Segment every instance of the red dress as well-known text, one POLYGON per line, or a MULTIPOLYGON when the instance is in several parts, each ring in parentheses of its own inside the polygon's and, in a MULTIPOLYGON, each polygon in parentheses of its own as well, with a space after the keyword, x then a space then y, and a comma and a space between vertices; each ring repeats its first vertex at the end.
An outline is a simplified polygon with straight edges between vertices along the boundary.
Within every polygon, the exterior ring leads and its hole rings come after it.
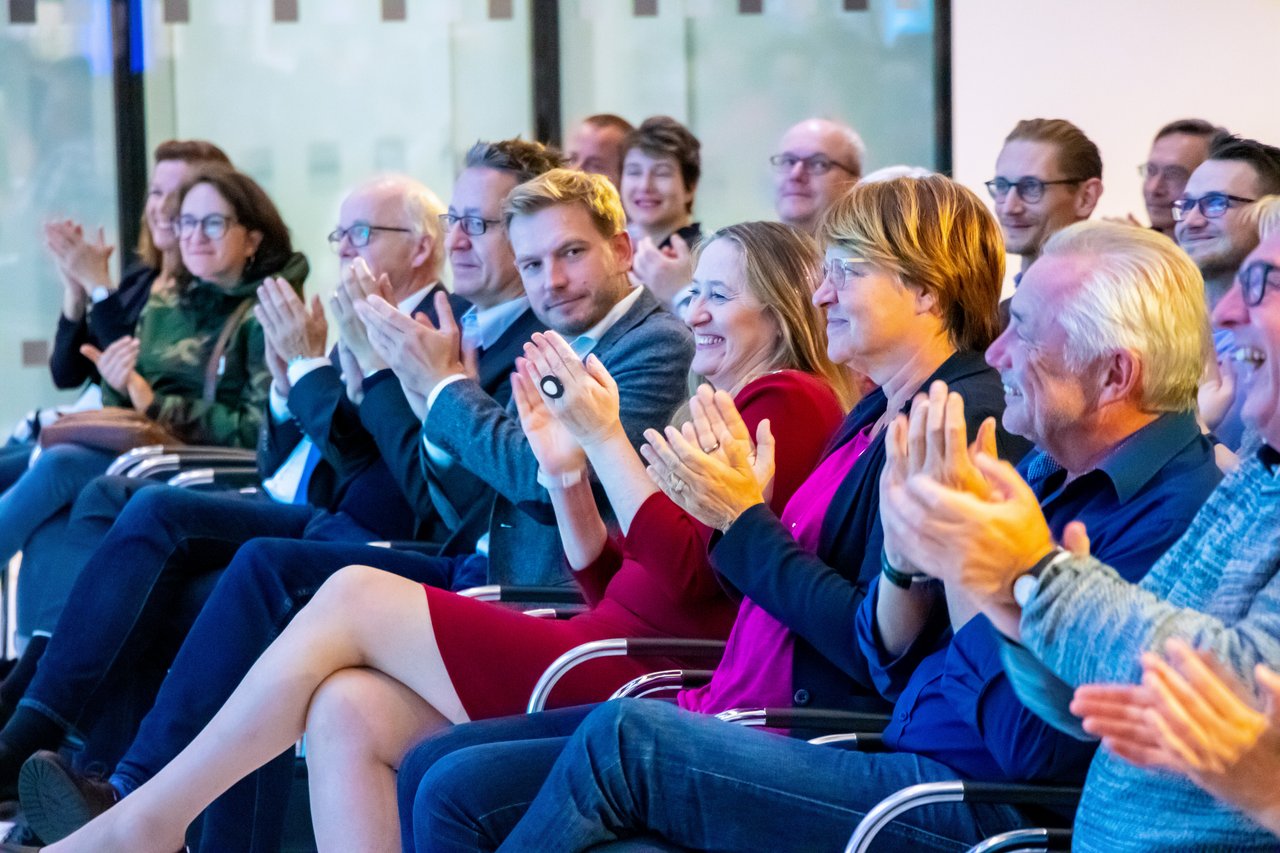
MULTIPOLYGON (((592 610, 565 621, 536 618, 429 586, 425 587, 435 637, 448 673, 468 715, 473 720, 523 713, 536 681, 549 664, 566 651, 588 641, 619 637, 676 637, 720 639, 727 637, 737 614, 737 604, 727 596, 706 559, 709 530, 658 492, 642 504, 622 545, 610 541, 597 561, 574 574, 592 610)), ((778 512, 816 465, 843 415, 836 396, 821 379, 788 369, 760 377, 746 386, 734 400, 753 436, 758 422, 768 417, 776 440, 777 464, 771 504, 778 512)), ((616 657, 596 660, 575 668, 552 691, 549 708, 602 701, 626 680, 672 663, 616 657)))

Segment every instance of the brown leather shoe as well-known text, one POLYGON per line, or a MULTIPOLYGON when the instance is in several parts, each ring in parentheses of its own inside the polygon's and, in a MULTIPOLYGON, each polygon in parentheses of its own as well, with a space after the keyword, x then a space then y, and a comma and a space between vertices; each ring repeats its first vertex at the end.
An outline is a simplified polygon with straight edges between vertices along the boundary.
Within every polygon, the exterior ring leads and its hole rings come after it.
POLYGON ((19 776, 19 797, 25 818, 33 831, 47 844, 59 841, 114 805, 118 799, 117 791, 106 780, 88 777, 77 773, 61 755, 55 752, 42 750, 37 752, 23 764, 19 776))

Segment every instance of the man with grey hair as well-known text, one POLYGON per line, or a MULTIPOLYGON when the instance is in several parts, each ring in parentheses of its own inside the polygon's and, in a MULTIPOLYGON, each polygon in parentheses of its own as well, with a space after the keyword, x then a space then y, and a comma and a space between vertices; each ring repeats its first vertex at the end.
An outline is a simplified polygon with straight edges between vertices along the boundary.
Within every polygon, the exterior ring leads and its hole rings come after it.
POLYGON ((821 216, 829 206, 861 177, 865 155, 865 146, 859 134, 847 124, 823 118, 808 118, 790 127, 781 138, 777 153, 769 158, 774 170, 775 196, 775 209, 780 220, 811 234, 815 233, 821 216))

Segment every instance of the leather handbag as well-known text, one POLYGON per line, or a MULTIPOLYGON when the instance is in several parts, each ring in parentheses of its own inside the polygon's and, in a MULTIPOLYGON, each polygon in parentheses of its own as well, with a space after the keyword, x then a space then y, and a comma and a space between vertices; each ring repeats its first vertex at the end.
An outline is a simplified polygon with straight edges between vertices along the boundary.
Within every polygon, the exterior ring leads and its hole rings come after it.
MULTIPOLYGON (((63 444, 75 444, 119 454, 138 447, 158 444, 170 447, 186 443, 163 425, 137 410, 120 407, 105 407, 101 409, 71 413, 46 426, 40 431, 38 441, 42 448, 63 444)), ((211 352, 206 368, 202 398, 210 403, 215 402, 220 365, 232 335, 251 309, 254 300, 246 298, 228 317, 211 352)))

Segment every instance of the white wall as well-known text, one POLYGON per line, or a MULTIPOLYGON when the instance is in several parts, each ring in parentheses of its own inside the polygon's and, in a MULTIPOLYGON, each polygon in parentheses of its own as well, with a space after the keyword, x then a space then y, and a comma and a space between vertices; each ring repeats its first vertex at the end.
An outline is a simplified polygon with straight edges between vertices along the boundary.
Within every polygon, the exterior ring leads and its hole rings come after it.
POLYGON ((953 149, 955 177, 987 198, 982 183, 990 178, 1004 136, 1021 117, 1065 118, 1079 125, 1102 150, 1105 189, 1095 216, 1133 213, 1146 220, 1135 166, 1144 161, 1154 132, 1170 119, 1202 116, 1245 136, 1280 145, 1280 99, 1276 87, 1276 52, 1280 39, 1280 1, 1268 0, 953 0, 953 149))

